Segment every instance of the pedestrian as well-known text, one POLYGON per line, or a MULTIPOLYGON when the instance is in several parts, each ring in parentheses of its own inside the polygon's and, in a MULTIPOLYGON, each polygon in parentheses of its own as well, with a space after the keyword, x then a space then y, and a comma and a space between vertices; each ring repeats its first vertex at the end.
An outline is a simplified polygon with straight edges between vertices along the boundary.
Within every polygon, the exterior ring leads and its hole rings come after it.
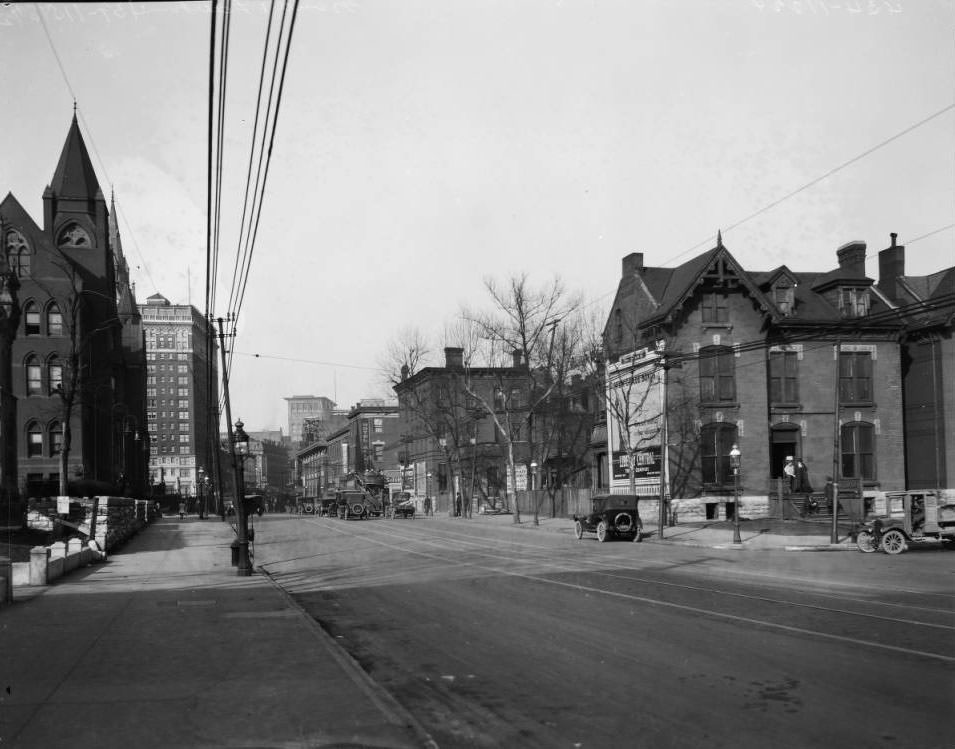
POLYGON ((426 517, 432 515, 432 504, 430 496, 426 496, 424 500, 424 513, 426 517))
POLYGON ((462 497, 460 492, 456 493, 455 506, 455 516, 460 518, 462 511, 462 497))
POLYGON ((186 501, 180 501, 179 506, 179 515, 181 520, 184 519, 186 512, 186 501))
POLYGON ((796 471, 795 476, 797 491, 805 493, 812 493, 812 488, 809 478, 808 469, 802 458, 796 460, 796 471))
POLYGON ((796 471, 793 456, 786 456, 783 471, 784 476, 787 480, 789 491, 792 492, 795 487, 795 483, 796 471))

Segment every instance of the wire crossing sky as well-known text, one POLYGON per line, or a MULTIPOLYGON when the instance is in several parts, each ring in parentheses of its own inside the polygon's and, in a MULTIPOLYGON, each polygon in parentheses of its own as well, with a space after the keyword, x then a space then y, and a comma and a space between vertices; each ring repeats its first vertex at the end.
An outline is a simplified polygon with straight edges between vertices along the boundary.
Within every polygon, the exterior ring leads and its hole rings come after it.
MULTIPOLYGON (((232 0, 221 148, 215 306, 241 308, 234 350, 260 353, 235 359, 231 382, 234 409, 252 429, 285 426, 287 395, 335 395, 342 406, 382 393, 378 354, 403 326, 415 325, 436 337, 462 306, 486 303, 483 281, 526 271, 540 283, 558 274, 600 308, 612 299, 624 254, 643 251, 647 265, 672 265, 710 248, 719 228, 727 247, 746 269, 767 270, 784 263, 798 273, 835 268, 835 248, 855 239, 868 242, 867 274, 877 278, 876 256, 895 231, 907 248, 906 273, 924 275, 952 265, 955 245, 955 54, 952 0, 838 4, 720 0, 655 1, 527 0, 517 3, 464 0, 302 0, 285 66, 280 120, 273 140, 264 140, 270 68, 262 72, 270 15, 270 3, 232 0), (253 201, 262 146, 271 153, 266 186, 253 201), (237 256, 239 285, 230 289, 237 256)), ((42 4, 0 6, 0 104, 5 112, 2 184, 42 221, 42 191, 50 180, 72 116, 73 99, 102 184, 115 187, 139 301, 158 291, 175 303, 205 304, 210 25, 211 3, 42 4)), ((292 2, 274 5, 272 40, 283 12, 292 15, 292 2)))

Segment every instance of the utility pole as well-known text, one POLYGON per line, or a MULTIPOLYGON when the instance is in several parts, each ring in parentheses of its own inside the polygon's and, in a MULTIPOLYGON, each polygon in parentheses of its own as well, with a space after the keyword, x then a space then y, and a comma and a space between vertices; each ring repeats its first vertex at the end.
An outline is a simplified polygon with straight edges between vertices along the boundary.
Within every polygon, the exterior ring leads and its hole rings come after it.
POLYGON ((222 371, 224 398, 230 453, 233 465, 235 485, 235 500, 234 505, 236 518, 238 553, 237 575, 242 576, 250 576, 252 572, 252 567, 249 555, 249 545, 246 513, 244 499, 244 481, 243 468, 237 458, 232 424, 228 372, 226 362, 224 340, 225 336, 223 328, 224 320, 220 316, 217 320, 219 331, 219 337, 222 371))
POLYGON ((841 336, 836 340, 835 351, 835 373, 833 419, 833 454, 831 503, 832 501, 832 517, 830 543, 838 544, 838 479, 840 464, 840 379, 841 357, 841 336))
POLYGON ((658 523, 658 539, 663 539, 666 520, 666 501, 668 465, 668 371, 670 366, 664 355, 661 359, 662 381, 662 405, 661 422, 660 481, 658 523))

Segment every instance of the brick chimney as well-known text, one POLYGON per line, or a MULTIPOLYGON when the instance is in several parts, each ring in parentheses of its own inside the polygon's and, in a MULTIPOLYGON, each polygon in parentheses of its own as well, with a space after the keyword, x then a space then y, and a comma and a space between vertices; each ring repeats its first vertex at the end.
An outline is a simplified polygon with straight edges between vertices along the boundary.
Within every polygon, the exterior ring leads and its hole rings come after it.
POLYGON ((643 253, 638 252, 634 252, 625 256, 622 260, 622 275, 625 277, 634 273, 644 271, 644 258, 643 253))
POLYGON ((463 369, 463 348, 453 347, 444 347, 445 359, 445 369, 463 369))
POLYGON ((898 279, 904 276, 905 252, 905 247, 897 244, 897 233, 890 233, 891 241, 891 246, 879 252, 879 275, 878 286, 890 299, 897 300, 899 295, 898 279))
POLYGON ((866 243, 862 241, 853 241, 844 245, 837 250, 837 256, 840 268, 850 274, 861 278, 865 276, 866 243))

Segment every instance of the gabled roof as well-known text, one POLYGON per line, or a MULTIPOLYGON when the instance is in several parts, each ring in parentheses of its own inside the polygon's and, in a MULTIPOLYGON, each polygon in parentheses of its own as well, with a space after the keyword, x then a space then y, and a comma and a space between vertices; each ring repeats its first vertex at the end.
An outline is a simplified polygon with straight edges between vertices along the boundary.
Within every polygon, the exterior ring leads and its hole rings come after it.
POLYGON ((59 197, 91 199, 102 195, 85 143, 80 132, 75 113, 50 186, 54 193, 59 197))
POLYGON ((3 218, 6 228, 15 227, 27 233, 30 241, 34 242, 34 253, 38 246, 42 246, 49 252, 55 252, 55 248, 47 236, 23 207, 12 193, 8 193, 0 205, 0 214, 3 218))
POLYGON ((645 268, 642 274, 651 294, 659 300, 656 313, 641 322, 641 327, 655 322, 671 314, 688 300, 702 281, 706 272, 717 267, 720 261, 724 261, 733 272, 740 283, 759 303, 760 307, 766 312, 771 314, 775 309, 751 277, 738 263, 720 240, 716 247, 700 255, 673 269, 655 268, 645 268))

